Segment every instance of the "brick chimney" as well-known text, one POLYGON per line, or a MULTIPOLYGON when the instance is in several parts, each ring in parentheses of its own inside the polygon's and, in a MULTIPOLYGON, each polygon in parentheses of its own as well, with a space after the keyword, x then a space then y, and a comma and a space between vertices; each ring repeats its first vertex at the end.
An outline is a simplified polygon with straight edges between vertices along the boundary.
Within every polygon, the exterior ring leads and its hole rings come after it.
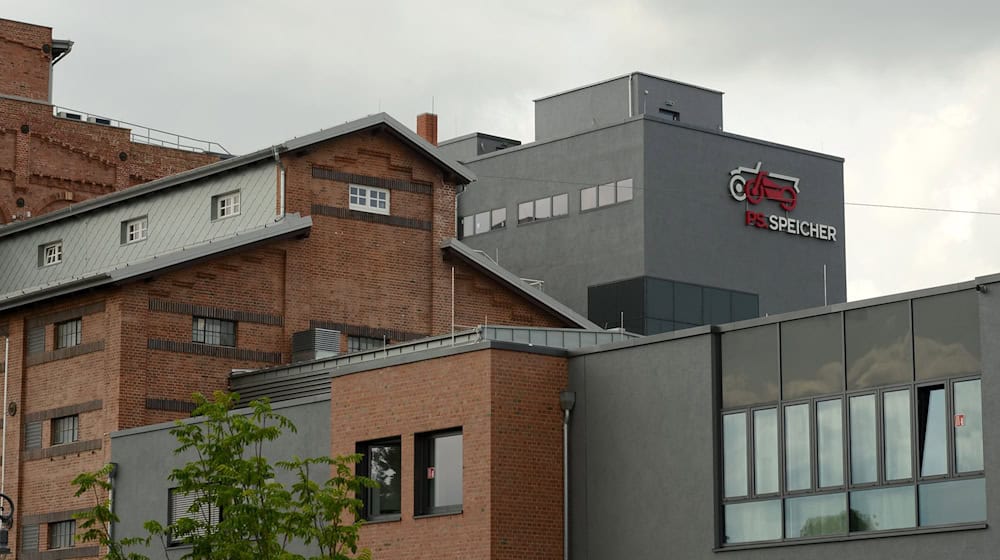
POLYGON ((424 113, 417 116, 417 134, 433 145, 437 146, 438 142, 438 115, 431 113, 424 113))

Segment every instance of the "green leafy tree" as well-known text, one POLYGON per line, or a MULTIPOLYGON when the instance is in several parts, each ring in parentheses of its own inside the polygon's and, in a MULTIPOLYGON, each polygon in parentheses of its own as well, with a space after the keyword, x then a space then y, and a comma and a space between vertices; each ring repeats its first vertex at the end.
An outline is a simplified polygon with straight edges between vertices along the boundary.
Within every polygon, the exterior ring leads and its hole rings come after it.
POLYGON ((148 546, 150 538, 131 538, 116 540, 111 537, 111 524, 119 521, 118 516, 111 511, 109 493, 112 488, 109 478, 114 465, 108 465, 95 472, 81 473, 71 483, 77 488, 74 496, 93 495, 95 506, 87 510, 74 514, 74 518, 81 522, 80 527, 85 530, 77 536, 77 540, 85 542, 96 542, 107 550, 106 559, 111 560, 149 560, 146 556, 133 552, 125 552, 125 547, 137 545, 148 546))
MULTIPOLYGON (((193 414, 203 418, 198 422, 179 422, 171 431, 179 443, 175 453, 190 453, 194 458, 171 473, 168 478, 177 485, 173 492, 193 498, 187 515, 166 525, 150 520, 144 525, 151 536, 158 536, 164 542, 183 540, 192 547, 182 558, 196 560, 225 558, 231 560, 306 560, 303 556, 287 551, 289 544, 296 541, 316 547, 320 553, 309 560, 371 560, 370 550, 358 550, 357 543, 362 503, 357 497, 365 488, 377 486, 375 482, 354 474, 353 466, 361 457, 357 455, 299 459, 278 463, 279 467, 292 473, 296 479, 290 490, 276 480, 276 471, 264 453, 266 445, 287 432, 295 432, 295 427, 288 419, 273 411, 267 399, 252 401, 247 414, 231 414, 239 398, 235 394, 216 392, 212 401, 199 394, 194 395, 197 406, 193 414), (319 466, 334 473, 323 485, 310 479, 310 469, 319 466)), ((121 555, 125 547, 148 544, 151 538, 116 541, 109 536, 110 522, 117 521, 105 501, 86 513, 90 522, 80 540, 96 541, 118 553, 112 560, 144 560, 140 554, 121 555)), ((95 488, 108 489, 106 469, 81 475, 78 495, 95 488)))

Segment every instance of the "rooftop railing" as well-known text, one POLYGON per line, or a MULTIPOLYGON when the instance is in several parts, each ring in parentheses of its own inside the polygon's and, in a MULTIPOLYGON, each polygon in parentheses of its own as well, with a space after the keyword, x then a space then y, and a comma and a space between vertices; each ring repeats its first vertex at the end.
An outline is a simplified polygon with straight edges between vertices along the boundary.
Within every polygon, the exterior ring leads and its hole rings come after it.
POLYGON ((204 140, 107 117, 73 109, 53 105, 53 115, 58 118, 120 128, 130 129, 130 141, 146 144, 194 152, 233 155, 220 144, 214 141, 204 140))

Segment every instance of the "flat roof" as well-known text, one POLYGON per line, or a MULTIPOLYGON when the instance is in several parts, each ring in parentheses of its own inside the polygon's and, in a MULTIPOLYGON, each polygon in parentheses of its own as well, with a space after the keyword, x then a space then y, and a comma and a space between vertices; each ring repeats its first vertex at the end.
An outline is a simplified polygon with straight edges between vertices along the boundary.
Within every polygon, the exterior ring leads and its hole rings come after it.
POLYGON ((715 94, 724 95, 724 92, 697 85, 679 81, 639 71, 635 71, 629 73, 609 78, 585 85, 576 87, 534 99, 533 102, 538 102, 577 91, 634 76, 640 75, 679 85, 698 89, 715 94))
POLYGON ((516 139, 508 138, 490 134, 479 132, 475 132, 438 142, 438 147, 455 143, 475 138, 487 138, 489 139, 507 142, 514 142, 520 145, 521 141, 516 139))

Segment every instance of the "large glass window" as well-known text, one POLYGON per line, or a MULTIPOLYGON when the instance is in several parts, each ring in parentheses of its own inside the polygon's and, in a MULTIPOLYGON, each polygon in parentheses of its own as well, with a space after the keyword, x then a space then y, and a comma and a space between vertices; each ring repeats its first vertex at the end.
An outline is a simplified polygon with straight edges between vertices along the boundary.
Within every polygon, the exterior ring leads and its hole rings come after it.
POLYGON ((910 402, 910 390, 891 391, 883 393, 883 445, 885 477, 887 481, 911 478, 912 470, 910 402))
POLYGON ((914 351, 916 375, 917 380, 926 380, 972 374, 980 370, 980 353, 978 303, 977 291, 967 290, 913 300, 914 351))
POLYGON ((416 498, 415 502, 417 514, 429 514, 458 512, 462 511, 463 487, 463 436, 461 431, 450 430, 445 432, 418 435, 414 440, 417 447, 416 482, 416 498))
POLYGON ((918 442, 920 477, 928 477, 947 474, 947 437, 945 389, 943 385, 918 387, 918 393, 917 412, 918 416, 918 442))
POLYGON ((781 348, 782 398, 788 400, 843 392, 844 387, 843 330, 841 314, 835 313, 781 323, 781 348))
POLYGON ((737 504, 730 504, 725 506, 725 543, 730 544, 758 541, 778 540, 782 538, 782 513, 781 500, 768 500, 770 501, 749 502, 737 504))
POLYGON ((877 482, 878 478, 877 469, 877 443, 876 404, 875 395, 869 395, 850 397, 850 446, 851 480, 852 484, 864 484, 877 482))
POLYGON ((747 482, 748 469, 747 462, 747 425, 745 413, 723 415, 724 455, 724 497, 735 497, 746 496, 748 487, 747 482))
POLYGON ((359 444, 358 450, 363 457, 360 467, 361 474, 377 482, 379 487, 365 489, 363 499, 366 518, 370 520, 393 518, 398 518, 401 513, 401 451, 400 438, 359 444))
POLYGON ((785 504, 786 538, 801 538, 845 534, 848 527, 848 519, 845 494, 839 493, 786 499, 785 504))
POLYGON ((808 404, 798 404, 785 407, 785 440, 786 458, 785 462, 786 476, 786 491, 807 490, 811 488, 811 434, 810 408, 808 404))
POLYGON ((236 323, 232 321, 201 317, 193 317, 192 328, 192 342, 204 344, 235 347, 236 327, 236 323))
POLYGON ((915 523, 915 493, 912 485, 851 492, 850 499, 850 531, 857 532, 897 529, 913 527, 915 523))
POLYGON ((920 524, 925 526, 977 522, 986 521, 986 491, 984 478, 977 479, 959 480, 929 484, 920 484, 919 489, 919 514, 920 524))
POLYGON ((724 408, 777 401, 779 397, 778 340, 777 325, 768 325, 724 333, 721 337, 722 353, 722 384, 724 408))
POLYGON ((844 481, 844 457, 842 401, 838 399, 818 402, 816 406, 817 422, 817 450, 819 485, 821 487, 841 486, 844 481))
POLYGON ((954 399, 954 434, 956 471, 960 473, 980 471, 984 469, 982 423, 982 402, 980 384, 980 379, 958 382, 953 385, 954 399))
POLYGON ((754 451, 755 493, 759 495, 777 493, 779 489, 778 451, 778 436, 777 409, 771 408, 754 411, 754 451))
POLYGON ((845 313, 845 336, 847 363, 847 390, 869 388, 913 381, 912 344, 909 301, 902 301, 866 308, 851 310, 845 313))

